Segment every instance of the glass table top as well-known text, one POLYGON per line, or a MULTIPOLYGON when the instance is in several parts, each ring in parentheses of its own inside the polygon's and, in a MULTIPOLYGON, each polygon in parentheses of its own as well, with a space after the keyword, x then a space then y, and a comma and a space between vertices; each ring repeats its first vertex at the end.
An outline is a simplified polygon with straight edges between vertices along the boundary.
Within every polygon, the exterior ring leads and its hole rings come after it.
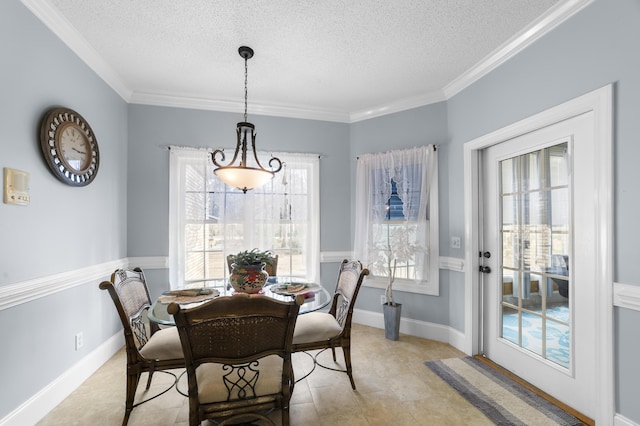
MULTIPOLYGON (((300 307, 299 314, 303 314, 319 310, 327 306, 331 300, 331 295, 325 288, 318 284, 306 284, 306 288, 300 289, 299 294, 303 294, 305 298, 303 303, 300 307)), ((162 325, 175 325, 173 318, 166 310, 171 302, 160 296, 152 305, 147 314, 149 320, 162 325)), ((290 295, 286 286, 292 283, 284 282, 267 283, 260 294, 279 300, 288 302, 294 300, 296 287, 290 295)), ((231 295, 235 293, 233 289, 228 290, 226 285, 220 281, 220 285, 216 285, 203 287, 192 284, 185 288, 194 289, 210 289, 218 292, 218 296, 231 295)), ((190 304, 184 303, 181 305, 186 306, 197 303, 205 303, 205 301, 198 300, 190 304)), ((217 297, 213 295, 206 300, 217 297)))

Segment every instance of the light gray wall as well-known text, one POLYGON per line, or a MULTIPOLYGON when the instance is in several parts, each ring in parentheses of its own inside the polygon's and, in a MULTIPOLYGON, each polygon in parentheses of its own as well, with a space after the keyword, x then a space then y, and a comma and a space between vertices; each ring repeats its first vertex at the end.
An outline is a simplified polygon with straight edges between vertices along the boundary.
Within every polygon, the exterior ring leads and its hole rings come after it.
MULTIPOLYGON (((640 131, 640 19, 640 2, 636 0, 597 0, 577 15, 447 102, 451 154, 445 167, 449 174, 449 232, 460 234, 463 227, 463 161, 462 148, 464 143, 514 122, 611 83, 615 84, 614 112, 615 230, 614 238, 615 280, 622 283, 640 284, 640 271, 637 267, 637 242, 640 238, 637 213, 640 208, 638 194, 640 146, 638 138, 640 131)), ((637 325, 639 313, 617 308, 616 323, 617 411, 640 424, 640 408, 637 388, 640 381, 640 372, 637 365, 637 355, 640 351, 640 338, 637 325)), ((464 318, 463 281, 451 281, 451 294, 456 293, 457 297, 451 297, 450 318, 464 318)))
MULTIPOLYGON (((168 255, 168 152, 163 147, 170 144, 197 146, 233 146, 234 125, 241 115, 126 104, 17 0, 0 1, 0 94, 0 122, 5 130, 0 141, 0 167, 10 167, 31 172, 31 205, 25 208, 0 204, 0 286, 86 267, 129 256, 168 255), (91 123, 101 147, 101 167, 95 182, 84 188, 70 188, 57 181, 46 168, 37 142, 37 128, 43 112, 52 105, 63 105, 78 110, 91 123)), ((640 100, 640 3, 636 0, 596 0, 591 6, 449 101, 350 125, 249 115, 257 127, 260 149, 321 153, 321 250, 346 251, 352 248, 352 223, 345 219, 344 206, 351 206, 355 158, 358 154, 432 143, 439 144, 440 174, 441 256, 463 257, 463 249, 449 249, 450 236, 464 236, 463 203, 463 143, 611 82, 615 83, 615 280, 626 283, 640 284, 640 271, 634 266, 640 230, 637 226, 639 168, 640 100)), ((0 418, 5 416, 114 334, 119 328, 110 299, 94 282, 0 311, 0 341, 4 342, 0 372, 4 383, 11 383, 11 391, 0 391, 0 418), (85 349, 73 351, 73 335, 80 330, 85 332, 85 349)), ((640 424, 636 387, 640 380, 637 357, 640 350, 638 331, 639 312, 616 308, 616 411, 640 424)), ((397 295, 407 317, 464 329, 464 276, 459 272, 441 271, 441 297, 397 295)), ((379 312, 379 290, 364 289, 356 307, 379 312)), ((154 295, 166 288, 166 270, 152 270, 147 273, 154 295)), ((322 264, 322 283, 331 289, 335 284, 336 264, 322 264)))
MULTIPOLYGON (((351 172, 351 187, 355 188, 356 159, 359 154, 379 152, 432 144, 438 145, 438 153, 440 165, 447 159, 447 119, 446 102, 430 105, 351 124, 351 152, 350 156, 351 172)), ((441 270, 440 295, 436 297, 403 292, 395 290, 394 297, 398 303, 402 303, 402 317, 439 324, 448 325, 448 315, 449 293, 447 283, 442 280, 448 274, 443 275, 441 270)), ((357 308, 381 313, 380 297, 385 289, 362 287, 358 297, 357 308)), ((446 188, 446 168, 439 168, 440 217, 441 229, 447 224, 446 211, 442 207, 447 205, 448 195, 446 188)), ((440 249, 446 253, 446 245, 441 236, 440 249)), ((354 229, 354 218, 351 214, 352 233, 354 229)), ((356 207, 352 204, 352 210, 356 207)))
MULTIPOLYGON (((29 172, 31 202, 29 206, 0 205, 0 286, 83 268, 126 257, 127 127, 127 104, 17 0, 5 0, 0 3, 0 119, 3 131, 0 140, 0 168, 9 167, 29 172), (50 173, 41 153, 38 137, 40 121, 46 109, 57 105, 72 108, 84 116, 93 128, 99 142, 101 161, 97 177, 90 186, 75 188, 62 184, 50 173)), ((54 380, 119 330, 112 303, 106 293, 98 291, 97 282, 91 282, 56 294, 0 311, 0 339, 2 346, 0 369, 3 385, 0 395, 0 419, 54 380), (85 344, 81 351, 74 351, 74 334, 84 331, 85 344)))
MULTIPOLYGON (((129 110, 129 131, 128 250, 129 256, 168 256, 169 191, 169 145, 234 149, 236 139, 235 124, 243 119, 242 114, 137 105, 130 105, 129 110)), ((249 119, 256 127, 258 149, 265 151, 301 152, 320 154, 320 243, 322 251, 349 251, 351 246, 349 215, 350 195, 350 166, 347 154, 349 147, 349 125, 342 123, 252 115, 249 108, 249 119)), ((337 264, 323 264, 321 270, 321 282, 332 291, 335 287, 337 264)), ((167 274, 160 278, 168 288, 167 274)))

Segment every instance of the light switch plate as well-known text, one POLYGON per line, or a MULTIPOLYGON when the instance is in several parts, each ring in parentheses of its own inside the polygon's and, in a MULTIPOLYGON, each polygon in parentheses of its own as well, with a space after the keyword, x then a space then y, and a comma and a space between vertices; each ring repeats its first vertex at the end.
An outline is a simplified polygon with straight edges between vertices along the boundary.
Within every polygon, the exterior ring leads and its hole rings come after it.
POLYGON ((451 247, 454 248, 458 249, 461 248, 461 237, 457 236, 453 236, 452 238, 451 236, 451 247))
POLYGON ((4 168, 4 195, 3 199, 5 204, 24 205, 28 205, 30 202, 29 187, 29 181, 30 173, 9 168, 4 168))

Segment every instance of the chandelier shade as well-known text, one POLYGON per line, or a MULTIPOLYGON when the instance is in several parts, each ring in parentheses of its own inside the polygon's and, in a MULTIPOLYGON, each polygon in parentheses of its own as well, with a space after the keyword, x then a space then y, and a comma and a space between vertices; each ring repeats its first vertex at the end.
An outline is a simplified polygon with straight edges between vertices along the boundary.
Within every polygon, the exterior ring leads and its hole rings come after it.
POLYGON ((270 159, 268 164, 271 169, 266 169, 261 165, 256 152, 255 143, 256 137, 254 125, 247 121, 247 74, 248 76, 247 60, 253 57, 254 52, 250 47, 242 46, 238 49, 239 54, 245 61, 245 80, 244 121, 237 123, 237 138, 235 151, 232 159, 226 166, 221 163, 225 161, 225 153, 220 149, 213 151, 211 155, 212 161, 215 166, 214 172, 216 176, 228 185, 239 189, 246 193, 246 191, 260 187, 267 183, 282 167, 282 163, 278 158, 274 157, 270 159), (251 147, 254 166, 249 166, 247 160, 247 153, 249 142, 251 147), (235 164, 239 159, 239 164, 235 164))

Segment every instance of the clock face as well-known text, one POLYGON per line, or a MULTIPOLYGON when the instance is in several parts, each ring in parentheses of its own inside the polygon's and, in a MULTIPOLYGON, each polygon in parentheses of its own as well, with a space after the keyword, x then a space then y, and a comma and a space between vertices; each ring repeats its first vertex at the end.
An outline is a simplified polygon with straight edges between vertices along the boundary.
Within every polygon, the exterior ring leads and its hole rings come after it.
POLYGON ((91 162, 91 146, 87 137, 84 132, 73 124, 67 123, 68 124, 60 129, 59 149, 69 168, 79 173, 87 170, 91 162))
POLYGON ((97 141, 91 128, 81 115, 69 108, 53 108, 46 113, 41 125, 40 138, 41 149, 51 171, 61 181, 72 186, 85 186, 92 182, 97 173, 99 164, 99 153, 97 141))

